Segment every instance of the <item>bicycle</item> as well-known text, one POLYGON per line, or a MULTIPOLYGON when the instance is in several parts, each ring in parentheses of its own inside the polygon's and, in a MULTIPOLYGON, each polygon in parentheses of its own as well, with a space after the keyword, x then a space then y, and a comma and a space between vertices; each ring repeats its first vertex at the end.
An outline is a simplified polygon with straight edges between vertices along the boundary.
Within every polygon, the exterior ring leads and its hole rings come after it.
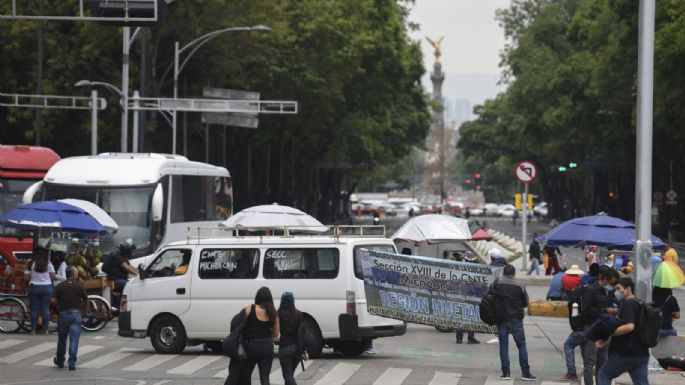
MULTIPOLYGON (((5 333, 14 333, 21 329, 27 331, 31 331, 30 312, 30 308, 28 302, 28 295, 21 293, 14 293, 12 294, 0 293, 0 332, 5 333)), ((111 318, 112 313, 110 305, 103 297, 96 295, 88 295, 88 308, 86 314, 82 315, 82 322, 81 329, 92 332, 98 331, 105 327, 111 318)), ((51 321, 56 318, 57 312, 55 308, 51 305, 50 310, 51 321)))

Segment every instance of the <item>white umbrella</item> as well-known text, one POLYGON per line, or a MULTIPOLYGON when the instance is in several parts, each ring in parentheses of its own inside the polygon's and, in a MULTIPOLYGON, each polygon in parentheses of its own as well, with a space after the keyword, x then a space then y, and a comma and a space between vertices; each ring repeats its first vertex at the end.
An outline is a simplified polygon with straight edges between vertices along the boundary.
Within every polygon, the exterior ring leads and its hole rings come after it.
POLYGON ((102 208, 91 202, 83 200, 75 199, 62 199, 58 201, 74 206, 75 206, 85 211, 97 221, 106 229, 109 231, 114 232, 118 230, 118 226, 116 222, 112 219, 110 215, 105 212, 102 208))
POLYGON ((221 226, 233 229, 262 230, 270 228, 283 228, 287 227, 290 230, 304 231, 323 232, 328 231, 327 227, 313 217, 295 208, 276 204, 266 205, 254 206, 243 210, 235 214, 225 221, 221 223, 221 226))
POLYGON ((398 230, 390 237, 395 241, 403 241, 416 243, 425 242, 429 244, 443 243, 447 243, 467 240, 471 239, 471 234, 467 220, 451 216, 438 214, 429 214, 415 217, 409 220, 398 230))

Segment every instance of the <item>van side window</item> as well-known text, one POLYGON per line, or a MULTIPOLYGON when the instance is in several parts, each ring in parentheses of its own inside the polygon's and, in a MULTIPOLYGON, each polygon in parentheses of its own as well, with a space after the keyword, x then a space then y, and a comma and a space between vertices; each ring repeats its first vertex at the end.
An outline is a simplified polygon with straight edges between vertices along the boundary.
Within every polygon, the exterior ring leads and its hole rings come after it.
POLYGON ((234 249, 218 248, 216 249, 203 249, 200 254, 198 276, 203 279, 253 279, 257 277, 259 266, 259 249, 234 249))
POLYGON ((306 248, 302 249, 271 249, 267 250, 265 255, 263 276, 267 279, 332 279, 337 277, 339 268, 339 253, 338 249, 332 248, 306 248))
POLYGON ((192 250, 188 249, 169 249, 164 251, 159 255, 157 257, 146 270, 146 278, 165 277, 175 275, 183 275, 189 264, 192 253, 192 250))
POLYGON ((390 245, 365 245, 361 246, 354 246, 354 260, 353 264, 355 277, 362 280, 364 279, 362 267, 361 262, 361 250, 366 249, 371 251, 375 251, 391 253, 396 253, 394 246, 390 245))

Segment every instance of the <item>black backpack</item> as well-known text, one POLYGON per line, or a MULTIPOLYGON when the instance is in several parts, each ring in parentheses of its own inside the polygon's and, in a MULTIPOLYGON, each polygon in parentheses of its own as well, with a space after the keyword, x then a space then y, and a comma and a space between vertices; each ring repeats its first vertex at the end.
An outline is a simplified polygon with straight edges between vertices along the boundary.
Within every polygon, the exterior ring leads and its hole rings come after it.
POLYGON ((586 283, 585 285, 579 286, 568 294, 568 300, 567 304, 569 315, 569 323, 573 331, 583 331, 585 323, 584 316, 582 312, 582 303, 583 297, 588 286, 586 283), (578 315, 574 317, 573 314, 573 304, 577 302, 578 308, 578 315))
POLYGON ((480 318, 485 324, 492 326, 499 325, 503 321, 501 313, 497 309, 499 308, 498 303, 498 298, 496 293, 496 289, 497 281, 493 285, 494 290, 489 290, 482 298, 479 306, 480 318))
POLYGON ((653 303, 647 303, 640 301, 637 302, 641 305, 641 311, 639 320, 636 329, 638 340, 644 347, 649 348, 655 347, 658 343, 659 339, 659 332, 663 319, 662 310, 660 307, 656 307, 653 303))

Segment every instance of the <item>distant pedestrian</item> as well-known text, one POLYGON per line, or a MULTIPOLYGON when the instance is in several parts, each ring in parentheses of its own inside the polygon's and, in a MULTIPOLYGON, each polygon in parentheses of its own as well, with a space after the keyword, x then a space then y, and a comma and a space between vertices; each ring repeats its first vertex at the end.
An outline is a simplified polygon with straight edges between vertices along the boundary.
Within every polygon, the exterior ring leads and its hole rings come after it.
POLYGON ((537 379, 530 371, 525 335, 523 324, 524 310, 528 305, 528 295, 524 284, 519 281, 515 280, 515 268, 511 265, 506 265, 503 269, 503 277, 493 284, 490 288, 494 293, 502 307, 502 311, 503 321, 498 326, 499 353, 500 357, 502 374, 500 378, 504 380, 511 380, 511 375, 508 349, 509 337, 510 333, 513 337, 519 352, 519 362, 522 372, 522 380, 527 381, 534 381, 537 379))
POLYGON ((271 293, 268 287, 262 287, 257 292, 254 304, 245 307, 246 321, 243 333, 245 348, 248 357, 240 362, 240 371, 241 375, 251 375, 256 365, 258 366, 261 385, 270 385, 269 377, 272 365, 274 348, 273 339, 278 338, 280 332, 278 316, 273 301, 271 293))
POLYGON ((599 272, 600 268, 599 264, 595 263, 591 265, 590 265, 588 274, 583 275, 580 282, 579 286, 583 286, 584 285, 589 284, 595 281, 599 278, 599 272))
POLYGON ((550 286, 546 295, 546 299, 555 301, 558 300, 563 300, 563 286, 562 279, 563 281, 564 272, 560 271, 553 276, 550 283, 550 286))
MULTIPOLYGON (((600 367, 598 375, 598 385, 611 385, 613 379, 626 372, 630 375, 633 385, 649 385, 648 376, 649 349, 641 344, 637 331, 640 326, 642 305, 634 298, 635 283, 630 277, 624 277, 619 279, 616 285, 615 298, 619 301, 618 318, 622 321, 620 326, 616 328, 610 338, 609 355, 605 363, 600 367)), ((602 342, 598 340, 597 345, 601 346, 602 342)))
POLYGON ((531 275, 534 270, 539 277, 540 271, 539 265, 541 264, 541 250, 540 245, 536 238, 537 238, 537 233, 533 233, 532 241, 529 245, 528 249, 528 253, 529 259, 531 263, 530 269, 528 270, 527 275, 531 275))
POLYGON ((543 250, 543 255, 544 253, 547 260, 546 271, 545 275, 557 274, 561 270, 558 259, 562 256, 562 254, 558 247, 554 246, 546 245, 543 250))
POLYGON ((662 338, 670 336, 677 336, 677 331, 673 326, 673 322, 680 317, 680 308, 677 299, 673 296, 672 289, 669 288, 653 287, 652 300, 655 306, 662 309, 663 318, 659 333, 659 337, 662 338))
MULTIPOLYGON (((475 337, 475 332, 473 331, 467 331, 467 344, 480 344, 480 340, 479 342, 475 337)), ((464 330, 457 330, 456 333, 456 343, 458 344, 462 344, 463 342, 464 330)))
MULTIPOLYGON (((617 271, 611 268, 601 269, 599 279, 586 288, 582 299, 581 312, 583 315, 584 329, 584 333, 588 331, 601 314, 618 315, 618 309, 613 307, 611 294, 619 279, 619 275, 617 271)), ((598 348, 592 339, 586 338, 583 349, 585 354, 583 371, 584 385, 593 385, 597 374, 607 358, 608 351, 606 347, 598 348)))
POLYGON ((53 289, 53 282, 56 278, 55 268, 48 258, 48 250, 40 247, 34 250, 33 258, 25 272, 29 277, 29 283, 28 294, 31 311, 31 334, 36 334, 37 330, 38 315, 42 315, 44 333, 49 335, 49 330, 50 314, 49 310, 50 300, 53 289))
POLYGON ((69 339, 69 347, 68 366, 69 370, 75 370, 79 342, 81 330, 82 319, 81 315, 87 311, 88 299, 86 292, 82 283, 78 281, 78 270, 72 266, 67 266, 66 271, 67 279, 56 287, 52 294, 52 301, 58 310, 58 342, 56 355, 53 360, 54 364, 60 368, 64 367, 65 358, 67 347, 67 336, 69 339))
POLYGON ((280 339, 278 356, 285 385, 297 385, 294 376, 294 372, 297 366, 303 358, 304 351, 301 350, 299 342, 300 338, 298 331, 303 320, 302 314, 295 306, 295 301, 293 293, 287 291, 282 294, 278 314, 281 335, 280 339))

